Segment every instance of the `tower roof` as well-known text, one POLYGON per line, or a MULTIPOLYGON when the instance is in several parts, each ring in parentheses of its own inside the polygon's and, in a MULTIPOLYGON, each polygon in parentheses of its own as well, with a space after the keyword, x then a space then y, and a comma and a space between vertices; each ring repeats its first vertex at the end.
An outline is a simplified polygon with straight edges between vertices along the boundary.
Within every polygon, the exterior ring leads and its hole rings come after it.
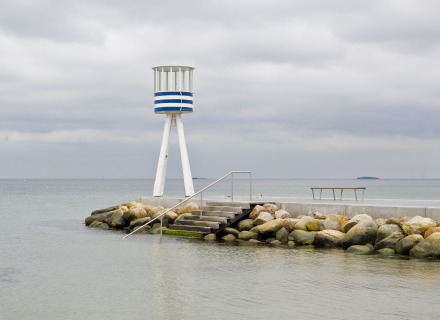
POLYGON ((183 71, 190 71, 195 69, 194 67, 188 66, 158 66, 152 68, 153 70, 162 71, 162 70, 166 72, 177 71, 179 70, 179 68, 183 71))

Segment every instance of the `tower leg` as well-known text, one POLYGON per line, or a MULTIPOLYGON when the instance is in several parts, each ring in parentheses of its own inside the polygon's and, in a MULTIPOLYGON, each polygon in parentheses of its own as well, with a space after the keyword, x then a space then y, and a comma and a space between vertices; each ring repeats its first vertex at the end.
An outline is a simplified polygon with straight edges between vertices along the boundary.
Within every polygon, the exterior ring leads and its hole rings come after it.
POLYGON ((170 134, 171 127, 172 121, 172 115, 167 113, 165 124, 162 142, 159 158, 156 176, 153 193, 153 197, 159 197, 163 196, 165 179, 166 173, 168 154, 170 134))
POLYGON ((181 158, 182 167, 184 179, 185 191, 186 196, 190 196, 194 195, 194 190, 192 176, 189 161, 186 145, 184 134, 183 123, 182 124, 181 114, 176 114, 176 123, 178 134, 181 158))

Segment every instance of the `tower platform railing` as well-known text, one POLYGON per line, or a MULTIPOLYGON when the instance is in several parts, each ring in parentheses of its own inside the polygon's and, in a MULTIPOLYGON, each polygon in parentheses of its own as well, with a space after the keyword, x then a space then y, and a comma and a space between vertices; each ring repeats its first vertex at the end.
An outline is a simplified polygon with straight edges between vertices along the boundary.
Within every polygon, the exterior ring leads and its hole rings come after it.
POLYGON ((249 201, 252 202, 252 175, 251 171, 231 171, 225 175, 202 189, 191 196, 182 201, 170 208, 166 210, 162 213, 153 219, 138 228, 125 236, 124 235, 124 239, 135 233, 146 226, 159 219, 161 223, 161 236, 162 234, 162 230, 163 218, 165 214, 182 205, 183 204, 199 195, 200 195, 200 219, 203 215, 203 192, 209 189, 218 183, 222 181, 231 175, 231 202, 234 202, 234 174, 249 174, 249 201))

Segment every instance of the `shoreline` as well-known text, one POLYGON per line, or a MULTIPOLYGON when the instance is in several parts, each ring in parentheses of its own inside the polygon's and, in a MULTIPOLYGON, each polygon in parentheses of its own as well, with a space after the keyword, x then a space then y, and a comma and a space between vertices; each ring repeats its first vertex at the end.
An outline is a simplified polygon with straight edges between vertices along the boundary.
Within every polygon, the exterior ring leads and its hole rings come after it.
POLYGON ((179 198, 141 197, 136 201, 94 211, 84 222, 88 226, 103 229, 114 229, 125 230, 129 233, 139 229, 139 233, 163 234, 198 238, 207 241, 218 241, 230 243, 244 242, 251 245, 263 245, 292 247, 308 245, 330 248, 342 248, 352 253, 363 254, 403 255, 420 258, 440 258, 440 208, 400 207, 387 207, 322 203, 305 203, 253 201, 248 202, 214 201, 204 201, 202 213, 196 200, 183 207, 178 207, 166 213, 167 209, 179 203, 179 198), (429 212, 432 217, 418 215, 422 210, 425 215, 429 212), (348 214, 341 214, 341 208, 348 212, 348 214), (390 211, 399 215, 387 215, 390 211), (156 219, 156 223, 147 225, 156 219), (370 213, 377 214, 374 218, 370 213))

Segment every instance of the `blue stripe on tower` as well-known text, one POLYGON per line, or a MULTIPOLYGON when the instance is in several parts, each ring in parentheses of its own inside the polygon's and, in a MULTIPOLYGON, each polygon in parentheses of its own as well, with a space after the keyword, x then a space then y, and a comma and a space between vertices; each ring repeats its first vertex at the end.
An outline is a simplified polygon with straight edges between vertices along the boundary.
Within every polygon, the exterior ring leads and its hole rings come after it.
POLYGON ((192 98, 193 94, 193 93, 190 92, 178 91, 171 91, 167 92, 158 92, 154 93, 154 96, 165 96, 174 95, 191 96, 192 98))
POLYGON ((174 99, 164 99, 162 100, 155 100, 154 103, 155 104, 174 103, 192 104, 194 104, 192 100, 174 99))
POLYGON ((158 107, 154 108, 155 113, 156 112, 169 111, 193 111, 193 108, 191 107, 158 107))

